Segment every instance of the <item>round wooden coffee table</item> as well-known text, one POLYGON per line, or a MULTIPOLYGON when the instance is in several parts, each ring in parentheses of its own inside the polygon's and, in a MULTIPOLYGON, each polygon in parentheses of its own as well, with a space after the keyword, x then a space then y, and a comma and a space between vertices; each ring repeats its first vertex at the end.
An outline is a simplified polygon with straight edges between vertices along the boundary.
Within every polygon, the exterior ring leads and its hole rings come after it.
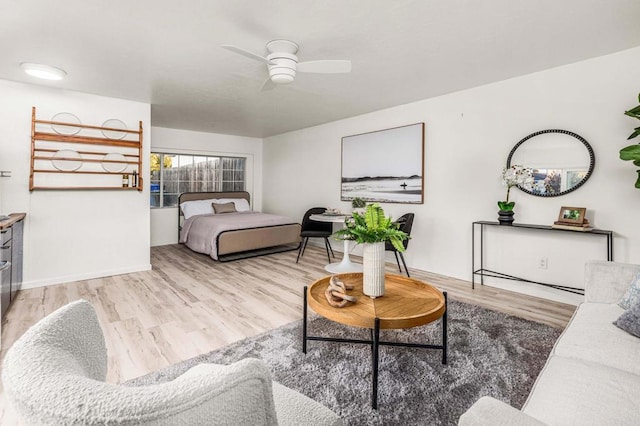
POLYGON ((378 364, 378 350, 380 345, 437 349, 442 350, 442 363, 446 365, 447 353, 447 294, 426 283, 416 279, 392 274, 385 274, 385 292, 383 296, 372 299, 362 293, 362 273, 344 273, 335 276, 346 284, 355 286, 347 293, 358 298, 357 302, 341 308, 336 308, 329 305, 324 294, 331 276, 323 277, 304 289, 303 316, 303 354, 307 349, 307 342, 312 340, 362 344, 369 344, 372 348, 373 387, 372 392, 372 407, 377 410, 378 364), (371 340, 346 339, 307 335, 307 307, 311 307, 316 313, 332 321, 355 327, 367 328, 371 329, 371 340), (399 329, 415 327, 431 323, 442 318, 442 344, 438 345, 417 343, 388 342, 379 340, 380 329, 399 329))

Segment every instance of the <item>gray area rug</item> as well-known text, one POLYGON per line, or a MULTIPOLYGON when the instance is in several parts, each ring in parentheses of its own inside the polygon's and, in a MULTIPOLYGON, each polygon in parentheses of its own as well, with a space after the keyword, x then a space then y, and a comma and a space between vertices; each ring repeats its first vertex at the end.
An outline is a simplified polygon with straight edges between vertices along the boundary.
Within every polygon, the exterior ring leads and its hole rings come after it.
MULTIPOLYGON (((128 385, 143 385, 171 380, 198 363, 228 364, 249 357, 262 359, 270 368, 276 381, 296 390, 325 405, 341 416, 347 425, 456 425, 460 415, 482 396, 491 395, 517 408, 521 407, 562 330, 471 305, 449 300, 449 342, 448 365, 441 364, 441 350, 381 346, 380 351, 379 392, 378 411, 371 409, 371 346, 309 341, 307 355, 301 352, 302 321, 296 322, 177 364, 151 374, 129 381, 128 385)), ((381 330, 381 340, 441 344, 441 325, 439 321, 433 324, 406 330, 381 330)), ((346 327, 315 316, 309 323, 309 335, 369 339, 369 330, 346 327)))

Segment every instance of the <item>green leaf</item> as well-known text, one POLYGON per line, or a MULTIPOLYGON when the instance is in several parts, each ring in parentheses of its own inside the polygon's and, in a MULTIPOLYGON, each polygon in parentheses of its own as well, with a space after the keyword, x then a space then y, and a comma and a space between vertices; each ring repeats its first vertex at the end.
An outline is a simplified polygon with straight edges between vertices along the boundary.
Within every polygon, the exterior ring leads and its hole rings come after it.
POLYGON ((638 177, 635 184, 635 188, 636 188, 640 189, 640 170, 637 170, 638 176, 638 177))
POLYGON ((376 229, 378 226, 378 220, 377 209, 375 209, 379 206, 376 204, 371 204, 366 210, 364 215, 366 226, 370 229, 376 229))
POLYGON ((625 161, 634 160, 640 160, 640 145, 636 144, 635 145, 631 145, 621 149, 619 152, 620 158, 621 159, 625 161))
POLYGON ((632 139, 636 137, 640 134, 640 127, 634 129, 636 130, 626 139, 628 140, 632 139))
POLYGON ((640 168, 640 160, 634 160, 633 163, 635 166, 639 166, 640 168))
POLYGON ((515 206, 515 202, 498 201, 497 204, 500 210, 509 210, 507 211, 513 210, 514 206, 515 206))
POLYGON ((377 217, 376 221, 377 223, 377 227, 379 228, 386 229, 386 228, 391 221, 390 218, 387 222, 383 209, 380 207, 378 205, 376 209, 375 209, 377 217))
POLYGON ((624 114, 632 117, 639 118, 640 118, 640 105, 637 106, 627 111, 626 110, 624 114))

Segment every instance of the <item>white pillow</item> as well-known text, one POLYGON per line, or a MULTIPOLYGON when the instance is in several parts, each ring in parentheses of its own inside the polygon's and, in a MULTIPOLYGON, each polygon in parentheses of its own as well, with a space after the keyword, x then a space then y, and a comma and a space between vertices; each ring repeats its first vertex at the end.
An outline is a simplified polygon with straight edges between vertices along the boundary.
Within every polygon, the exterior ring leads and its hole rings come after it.
POLYGON ((216 200, 212 199, 208 199, 206 200, 186 201, 180 204, 180 209, 181 208, 185 219, 189 219, 191 217, 195 215, 214 214, 212 203, 216 200))
POLYGON ((232 202, 236 205, 235 206, 237 212, 244 212, 251 211, 251 208, 247 200, 242 198, 224 198, 222 199, 216 199, 215 202, 220 203, 225 203, 232 202))

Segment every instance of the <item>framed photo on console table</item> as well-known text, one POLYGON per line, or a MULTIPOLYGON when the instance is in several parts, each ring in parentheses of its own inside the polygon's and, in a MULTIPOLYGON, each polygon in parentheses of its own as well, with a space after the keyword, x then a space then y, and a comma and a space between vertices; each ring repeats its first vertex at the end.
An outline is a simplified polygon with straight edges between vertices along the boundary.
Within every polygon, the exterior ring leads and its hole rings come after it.
POLYGON ((342 148, 341 201, 348 201, 358 197, 370 202, 423 204, 424 200, 424 122, 410 125, 367 133, 342 137, 342 148))
POLYGON ((581 225, 584 223, 586 208, 578 207, 567 207, 563 206, 560 210, 558 221, 563 223, 581 225))

